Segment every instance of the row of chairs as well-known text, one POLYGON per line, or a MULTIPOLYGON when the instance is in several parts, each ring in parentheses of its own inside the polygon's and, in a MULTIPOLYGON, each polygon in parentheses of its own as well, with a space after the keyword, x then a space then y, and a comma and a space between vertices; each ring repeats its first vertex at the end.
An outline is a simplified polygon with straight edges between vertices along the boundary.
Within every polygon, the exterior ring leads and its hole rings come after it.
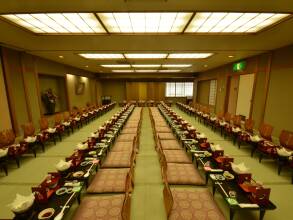
MULTIPOLYGON (((240 148, 241 144, 247 144, 252 147, 251 154, 252 158, 256 150, 259 154, 259 162, 261 162, 264 157, 272 158, 276 160, 278 164, 278 174, 280 174, 283 167, 287 166, 293 169, 293 132, 286 130, 282 130, 279 136, 279 143, 275 144, 272 140, 273 126, 269 124, 265 123, 261 124, 258 130, 258 135, 254 130, 254 122, 251 118, 245 119, 243 122, 243 117, 239 115, 232 115, 229 113, 219 113, 215 115, 212 114, 209 107, 196 104, 195 108, 181 103, 177 103, 177 106, 181 109, 190 114, 193 114, 198 117, 199 121, 209 126, 214 130, 219 130, 224 137, 229 137, 233 140, 234 144, 238 143, 238 147, 240 148)), ((292 184, 293 182, 293 175, 292 177, 292 184)))
MULTIPOLYGON (((130 104, 132 104, 139 107, 152 107, 157 106, 159 105, 161 101, 147 100, 141 100, 135 101, 137 100, 132 100, 126 101, 128 100, 124 100, 120 102, 119 101, 119 106, 124 106, 129 103, 130 104)), ((165 101, 166 104, 168 104, 168 106, 171 106, 173 102, 171 101, 165 101)))
MULTIPOLYGON (((208 219, 211 213, 215 219, 226 219, 214 201, 212 195, 207 188, 196 188, 193 186, 204 186, 205 182, 198 170, 194 165, 192 161, 176 138, 166 121, 157 108, 150 108, 150 112, 154 136, 156 143, 156 149, 159 155, 159 158, 162 170, 162 177, 164 184, 163 196, 168 219, 185 219, 186 215, 190 219, 197 219, 199 216, 203 219, 208 219), (183 185, 189 185, 190 187, 183 189, 175 188, 171 188, 170 185, 174 186, 183 185)), ((168 114, 167 105, 162 109, 168 114)))
POLYGON ((134 186, 133 182, 134 178, 134 170, 136 154, 138 152, 140 131, 142 115, 142 108, 135 108, 117 138, 106 157, 101 163, 101 167, 94 177, 86 191, 89 194, 93 194, 90 196, 86 196, 82 201, 74 216, 73 220, 90 219, 94 219, 107 220, 112 218, 117 219, 130 220, 130 194, 134 186), (107 193, 111 195, 99 195, 103 193, 107 193), (98 212, 104 209, 103 213, 98 212))
POLYGON ((40 129, 37 133, 36 130, 37 130, 32 122, 29 122, 22 125, 23 133, 23 139, 16 144, 16 135, 12 129, 4 130, 0 132, 0 166, 5 172, 8 176, 8 170, 7 165, 10 160, 15 160, 17 167, 20 167, 20 159, 22 155, 29 153, 33 153, 35 158, 37 153, 37 148, 41 147, 44 153, 46 143, 53 142, 56 144, 56 137, 59 137, 60 142, 62 139, 62 135, 67 131, 68 135, 73 132, 75 128, 79 128, 85 124, 111 109, 115 106, 115 103, 110 103, 112 104, 101 106, 88 106, 85 108, 79 108, 75 107, 71 112, 64 112, 63 115, 60 113, 55 114, 54 121, 50 123, 47 117, 42 117, 39 121, 40 129))

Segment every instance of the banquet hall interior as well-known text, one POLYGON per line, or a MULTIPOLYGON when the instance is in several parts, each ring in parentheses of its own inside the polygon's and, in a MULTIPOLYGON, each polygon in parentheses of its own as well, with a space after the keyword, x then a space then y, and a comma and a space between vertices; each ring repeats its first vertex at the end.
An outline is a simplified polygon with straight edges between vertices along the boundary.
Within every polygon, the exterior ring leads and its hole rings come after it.
POLYGON ((34 0, 10 0, 0 2, 0 220, 35 220, 39 219, 70 220, 197 220, 273 220, 293 219, 293 101, 293 1, 287 0, 222 1, 206 0, 77 0, 73 1, 59 0, 42 1, 34 0))

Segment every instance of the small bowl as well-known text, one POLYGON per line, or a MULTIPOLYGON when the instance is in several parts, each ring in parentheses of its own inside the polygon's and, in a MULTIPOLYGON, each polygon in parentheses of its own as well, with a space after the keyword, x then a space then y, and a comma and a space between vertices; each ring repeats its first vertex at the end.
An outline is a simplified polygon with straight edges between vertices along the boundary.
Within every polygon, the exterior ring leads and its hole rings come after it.
POLYGON ((53 208, 47 208, 43 210, 38 214, 38 219, 40 220, 49 219, 54 215, 55 211, 53 208))

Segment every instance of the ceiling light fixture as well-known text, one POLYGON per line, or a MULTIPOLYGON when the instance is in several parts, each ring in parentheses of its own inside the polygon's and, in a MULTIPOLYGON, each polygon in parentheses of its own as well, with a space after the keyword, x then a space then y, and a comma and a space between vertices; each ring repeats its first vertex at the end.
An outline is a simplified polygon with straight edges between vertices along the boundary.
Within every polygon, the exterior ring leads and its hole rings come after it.
POLYGON ((255 13, 217 12, 213 13, 209 12, 200 12, 196 13, 192 20, 189 24, 185 31, 187 33, 255 33, 266 27, 267 27, 289 16, 291 14, 273 13, 255 13))
POLYGON ((79 55, 87 59, 124 59, 124 58, 123 54, 116 54, 112 53, 114 54, 106 53, 83 53, 79 54, 79 55))
POLYGON ((96 17, 93 13, 33 13, 31 14, 14 14, 0 15, 4 18, 9 20, 14 23, 35 33, 44 34, 74 34, 81 33, 79 34, 85 33, 89 34, 90 33, 107 33, 96 17))
POLYGON ((213 55, 213 53, 170 53, 168 56, 168 58, 173 59, 202 59, 207 58, 213 55))
POLYGON ((101 67, 110 68, 129 68, 132 66, 128 64, 105 64, 100 66, 103 66, 101 67))
POLYGON ((167 57, 167 54, 165 53, 128 53, 124 55, 126 56, 125 57, 129 59, 163 59, 167 57))
POLYGON ((234 58, 234 55, 230 55, 227 57, 231 58, 234 58))
POLYGON ((173 72, 180 72, 181 70, 176 69, 172 69, 170 70, 160 70, 157 72, 166 72, 164 73, 173 72))
POLYGON ((61 59, 63 59, 65 57, 61 55, 57 56, 61 59))
POLYGON ((186 68, 192 66, 192 64, 163 64, 162 67, 169 68, 186 68))
POLYGON ((111 33, 181 33, 184 29, 191 17, 193 13, 189 12, 188 13, 184 12, 148 12, 144 13, 138 12, 130 12, 126 13, 118 12, 113 13, 97 13, 97 15, 101 20, 107 29, 111 33))
POLYGON ((126 70, 112 70, 112 72, 121 73, 134 72, 134 70, 130 69, 126 70))
POLYGON ((133 64, 132 67, 137 68, 156 68, 161 66, 161 64, 133 64))
POLYGON ((138 70, 136 68, 135 72, 157 72, 159 70, 149 70, 151 69, 138 70))

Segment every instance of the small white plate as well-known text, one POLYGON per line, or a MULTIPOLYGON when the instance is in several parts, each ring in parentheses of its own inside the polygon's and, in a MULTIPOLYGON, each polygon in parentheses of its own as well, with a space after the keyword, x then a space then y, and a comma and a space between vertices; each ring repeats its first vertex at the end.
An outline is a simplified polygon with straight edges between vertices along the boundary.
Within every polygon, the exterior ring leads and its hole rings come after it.
POLYGON ((47 208, 43 210, 38 214, 38 219, 42 220, 51 218, 54 214, 55 212, 56 211, 52 208, 47 208))

